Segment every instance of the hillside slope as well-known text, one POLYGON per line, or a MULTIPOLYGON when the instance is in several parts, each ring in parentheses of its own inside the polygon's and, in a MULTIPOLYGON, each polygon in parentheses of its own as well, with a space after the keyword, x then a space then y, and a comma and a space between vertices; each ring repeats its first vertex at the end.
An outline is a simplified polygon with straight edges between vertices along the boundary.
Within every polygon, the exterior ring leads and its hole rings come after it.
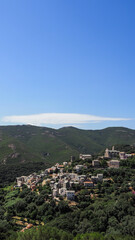
POLYGON ((45 162, 52 163, 65 161, 70 159, 70 156, 73 155, 77 156, 81 153, 98 153, 103 150, 107 147, 117 144, 135 144, 135 130, 120 127, 108 128, 101 130, 83 130, 72 127, 67 127, 59 129, 58 130, 44 127, 39 127, 28 125, 24 125, 20 126, 19 125, 15 126, 0 126, 0 163, 5 164, 33 162, 45 162))

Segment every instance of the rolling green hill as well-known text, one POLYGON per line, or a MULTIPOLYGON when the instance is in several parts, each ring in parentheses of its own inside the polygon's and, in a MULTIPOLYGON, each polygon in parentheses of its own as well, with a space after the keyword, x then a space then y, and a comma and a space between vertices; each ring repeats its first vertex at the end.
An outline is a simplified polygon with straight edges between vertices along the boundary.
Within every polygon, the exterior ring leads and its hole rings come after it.
POLYGON ((5 164, 12 164, 32 162, 45 162, 52 163, 65 161, 70 159, 70 156, 73 155, 77 156, 81 153, 98 153, 103 150, 107 147, 117 144, 135 144, 135 130, 130 129, 121 127, 116 127, 108 128, 101 130, 83 130, 72 127, 67 127, 59 129, 58 130, 44 127, 39 127, 29 125, 15 126, 0 126, 0 163, 5 164))

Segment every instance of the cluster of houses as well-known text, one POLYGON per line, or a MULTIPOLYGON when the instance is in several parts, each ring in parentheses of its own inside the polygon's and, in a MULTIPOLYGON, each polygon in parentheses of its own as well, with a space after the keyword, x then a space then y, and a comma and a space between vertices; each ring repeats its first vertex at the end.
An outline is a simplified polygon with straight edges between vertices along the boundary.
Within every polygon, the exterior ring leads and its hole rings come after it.
POLYGON ((119 158, 121 160, 126 160, 128 158, 135 156, 135 153, 128 154, 124 152, 121 152, 117 150, 115 150, 114 145, 110 151, 108 148, 106 148, 104 156, 104 158, 110 159, 115 158, 119 158))
POLYGON ((103 178, 103 174, 97 174, 97 176, 90 176, 88 179, 86 175, 80 175, 77 173, 61 173, 63 172, 57 174, 53 174, 51 179, 50 184, 52 190, 52 194, 54 198, 61 196, 64 198, 66 197, 67 200, 74 200, 75 198, 75 185, 79 185, 83 186, 87 188, 93 188, 95 184, 99 183, 97 182, 102 182, 103 178))
POLYGON ((32 189, 33 190, 35 189, 37 184, 42 181, 42 185, 46 184, 47 182, 49 183, 52 190, 52 197, 56 199, 62 197, 67 199, 68 200, 75 200, 76 191, 73 189, 77 189, 74 187, 79 185, 82 186, 86 188, 94 188, 95 184, 96 184, 103 181, 103 174, 98 174, 94 176, 89 175, 88 179, 86 175, 80 175, 79 172, 84 168, 86 168, 86 165, 75 165, 74 169, 75 171, 71 173, 63 171, 65 166, 71 165, 72 161, 76 160, 71 157, 71 162, 63 162, 61 165, 58 163, 42 172, 38 175, 35 173, 31 174, 28 176, 24 176, 18 177, 16 178, 17 182, 17 187, 21 187, 24 183, 27 187, 32 189))
MULTIPOLYGON (((119 168, 120 164, 120 161, 116 159, 112 159, 108 161, 107 162, 108 168, 119 168)), ((93 160, 92 162, 92 166, 95 167, 100 167, 101 166, 100 161, 101 160, 96 159, 98 160, 93 160)))
POLYGON ((106 148, 103 158, 108 159, 109 161, 107 163, 108 167, 111 168, 119 168, 120 164, 120 161, 118 159, 122 160, 126 160, 127 159, 135 156, 135 153, 128 154, 124 152, 121 152, 117 150, 116 151, 113 145, 112 149, 110 149, 106 148), (111 160, 109 160, 110 158, 111 160))
MULTIPOLYGON (((49 183, 52 190, 52 194, 53 198, 57 198, 62 197, 67 199, 68 200, 74 200, 76 194, 75 190, 77 185, 82 186, 88 188, 94 188, 95 185, 99 182, 106 181, 106 179, 103 179, 103 174, 98 174, 95 176, 91 176, 89 173, 89 177, 83 174, 82 176, 82 171, 83 169, 87 169, 87 166, 84 160, 84 164, 80 165, 79 164, 74 166, 72 173, 69 173, 67 169, 65 172, 66 166, 70 166, 74 161, 75 163, 75 157, 71 155, 71 161, 69 162, 63 162, 63 164, 58 163, 42 172, 38 175, 35 173, 28 175, 30 176, 25 176, 17 177, 17 187, 20 187, 25 184, 29 189, 30 187, 33 191, 34 190, 39 182, 42 182, 42 185, 47 183, 48 182, 49 183)), ((132 156, 132 154, 128 154, 115 150, 113 146, 111 150, 107 149, 106 148, 105 153, 103 157, 108 160, 107 162, 108 168, 119 168, 121 162, 117 159, 118 157, 122 160, 132 156)), ((100 159, 93 159, 95 160, 91 160, 91 167, 96 168, 100 169, 101 168, 101 164, 100 159)), ((80 160, 83 160, 90 159, 93 157, 89 154, 80 154, 79 156, 80 160)))
MULTIPOLYGON (((133 156, 133 154, 126 154, 125 152, 121 152, 114 149, 114 145, 110 151, 108 148, 105 150, 105 152, 104 156, 100 157, 103 158, 108 159, 107 164, 109 168, 119 168, 120 164, 120 161, 117 159, 119 156, 120 160, 128 159, 126 158, 133 156), (110 159, 112 160, 109 160, 110 159)), ((101 167, 100 160, 98 159, 94 159, 96 160, 92 160, 92 166, 96 168, 96 167, 99 168, 101 167)), ((89 154, 80 154, 79 158, 83 160, 90 159, 93 157, 89 154)), ((84 168, 84 166, 82 165, 77 165, 76 168, 76 170, 81 170, 79 169, 84 168)))
POLYGON ((45 177, 45 172, 42 172, 42 173, 38 175, 35 173, 30 174, 29 176, 25 176, 17 177, 16 179, 17 183, 17 187, 21 187, 23 185, 27 185, 27 187, 32 189, 33 190, 35 189, 38 182, 40 182, 43 177, 45 177))

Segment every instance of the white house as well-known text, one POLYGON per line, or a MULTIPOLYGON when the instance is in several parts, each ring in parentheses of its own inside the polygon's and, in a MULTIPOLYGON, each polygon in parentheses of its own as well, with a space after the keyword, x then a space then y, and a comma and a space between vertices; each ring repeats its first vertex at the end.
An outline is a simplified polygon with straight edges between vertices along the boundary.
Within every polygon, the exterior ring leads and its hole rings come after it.
POLYGON ((91 154, 81 154, 80 153, 79 158, 83 160, 87 159, 91 159, 92 155, 91 157, 91 154))

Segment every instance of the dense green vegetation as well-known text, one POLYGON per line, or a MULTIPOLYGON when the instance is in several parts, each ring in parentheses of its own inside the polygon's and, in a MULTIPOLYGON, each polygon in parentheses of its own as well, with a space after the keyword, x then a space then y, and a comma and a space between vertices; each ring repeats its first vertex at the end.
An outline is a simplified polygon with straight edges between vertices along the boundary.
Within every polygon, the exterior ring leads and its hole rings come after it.
POLYGON ((17 179, 15 178, 23 175, 28 175, 32 172, 38 172, 39 170, 43 170, 48 167, 49 164, 41 162, 37 162, 31 163, 33 162, 29 162, 26 164, 16 164, 8 165, 10 164, 2 165, 0 167, 0 187, 5 187, 3 186, 9 185, 17 179))
POLYGON ((121 152, 125 152, 129 154, 131 153, 135 153, 135 145, 123 144, 116 144, 115 147, 115 149, 120 151, 121 152))
POLYGON ((53 199, 51 193, 51 189, 49 184, 42 186, 41 181, 33 192, 25 186, 22 188, 14 188, 16 177, 23 175, 28 175, 33 172, 37 172, 50 166, 55 162, 69 161, 71 155, 76 156, 76 160, 70 165, 65 167, 64 171, 72 172, 76 164, 82 164, 85 162, 77 158, 79 153, 92 153, 96 155, 99 151, 101 152, 107 147, 115 145, 116 149, 130 153, 135 152, 135 131, 124 128, 108 128, 103 130, 91 131, 82 130, 70 127, 57 130, 47 128, 31 126, 12 126, 7 127, 0 127, 0 240, 27 240, 31 239, 36 240, 52 239, 61 240, 68 240, 72 239, 77 240, 85 239, 96 240, 135 240, 135 158, 120 161, 120 169, 107 169, 107 160, 101 159, 101 168, 95 169, 91 166, 92 159, 85 161, 86 168, 82 169, 78 174, 84 174, 88 177, 102 172, 104 177, 109 180, 98 184, 93 188, 86 188, 82 185, 72 185, 76 191, 75 204, 72 204, 61 197, 59 202, 53 199), (26 230, 23 233, 19 231, 28 224, 32 224, 32 229, 26 230))
POLYGON ((79 234, 75 237, 71 234, 64 231, 57 229, 59 228, 45 227, 41 227, 39 228, 37 230, 37 228, 30 230, 24 233, 17 233, 13 235, 15 236, 10 237, 8 240, 46 240, 133 240, 134 238, 130 236, 127 236, 125 237, 117 235, 118 236, 109 235, 111 236, 104 236, 103 234, 97 233, 91 233, 79 234))
MULTIPOLYGON (((69 202, 62 199, 58 202, 52 199, 50 185, 48 184, 42 186, 41 182, 33 192, 25 186, 22 188, 15 189, 13 186, 9 187, 1 188, 0 193, 0 239, 20 240, 39 239, 76 239, 74 240, 87 239, 96 240, 100 239, 106 240, 135 239, 135 196, 134 192, 135 188, 135 159, 129 159, 126 161, 121 161, 121 167, 118 169, 108 169, 96 170, 88 168, 84 174, 88 174, 92 171, 92 175, 102 171, 105 178, 109 178, 108 182, 98 183, 94 189, 87 189, 79 185, 76 196, 76 205, 70 205, 69 202), (24 233, 16 232, 21 230, 26 221, 34 226, 31 230, 26 230, 24 233), (22 225, 17 224, 18 219, 22 221, 22 225), (44 222, 45 226, 41 227, 41 226, 44 222)), ((86 161, 87 166, 90 160, 86 161)))
POLYGON ((0 127, 0 163, 13 165, 18 163, 21 164, 29 162, 34 162, 53 163, 65 161, 69 161, 71 155, 77 156, 81 153, 90 153, 94 154, 104 150, 107 147, 118 144, 135 144, 135 130, 124 128, 117 127, 115 128, 108 128, 101 130, 81 130, 76 128, 70 127, 62 128, 57 130, 49 128, 32 126, 28 125, 24 125, 22 126, 6 126, 0 127))

